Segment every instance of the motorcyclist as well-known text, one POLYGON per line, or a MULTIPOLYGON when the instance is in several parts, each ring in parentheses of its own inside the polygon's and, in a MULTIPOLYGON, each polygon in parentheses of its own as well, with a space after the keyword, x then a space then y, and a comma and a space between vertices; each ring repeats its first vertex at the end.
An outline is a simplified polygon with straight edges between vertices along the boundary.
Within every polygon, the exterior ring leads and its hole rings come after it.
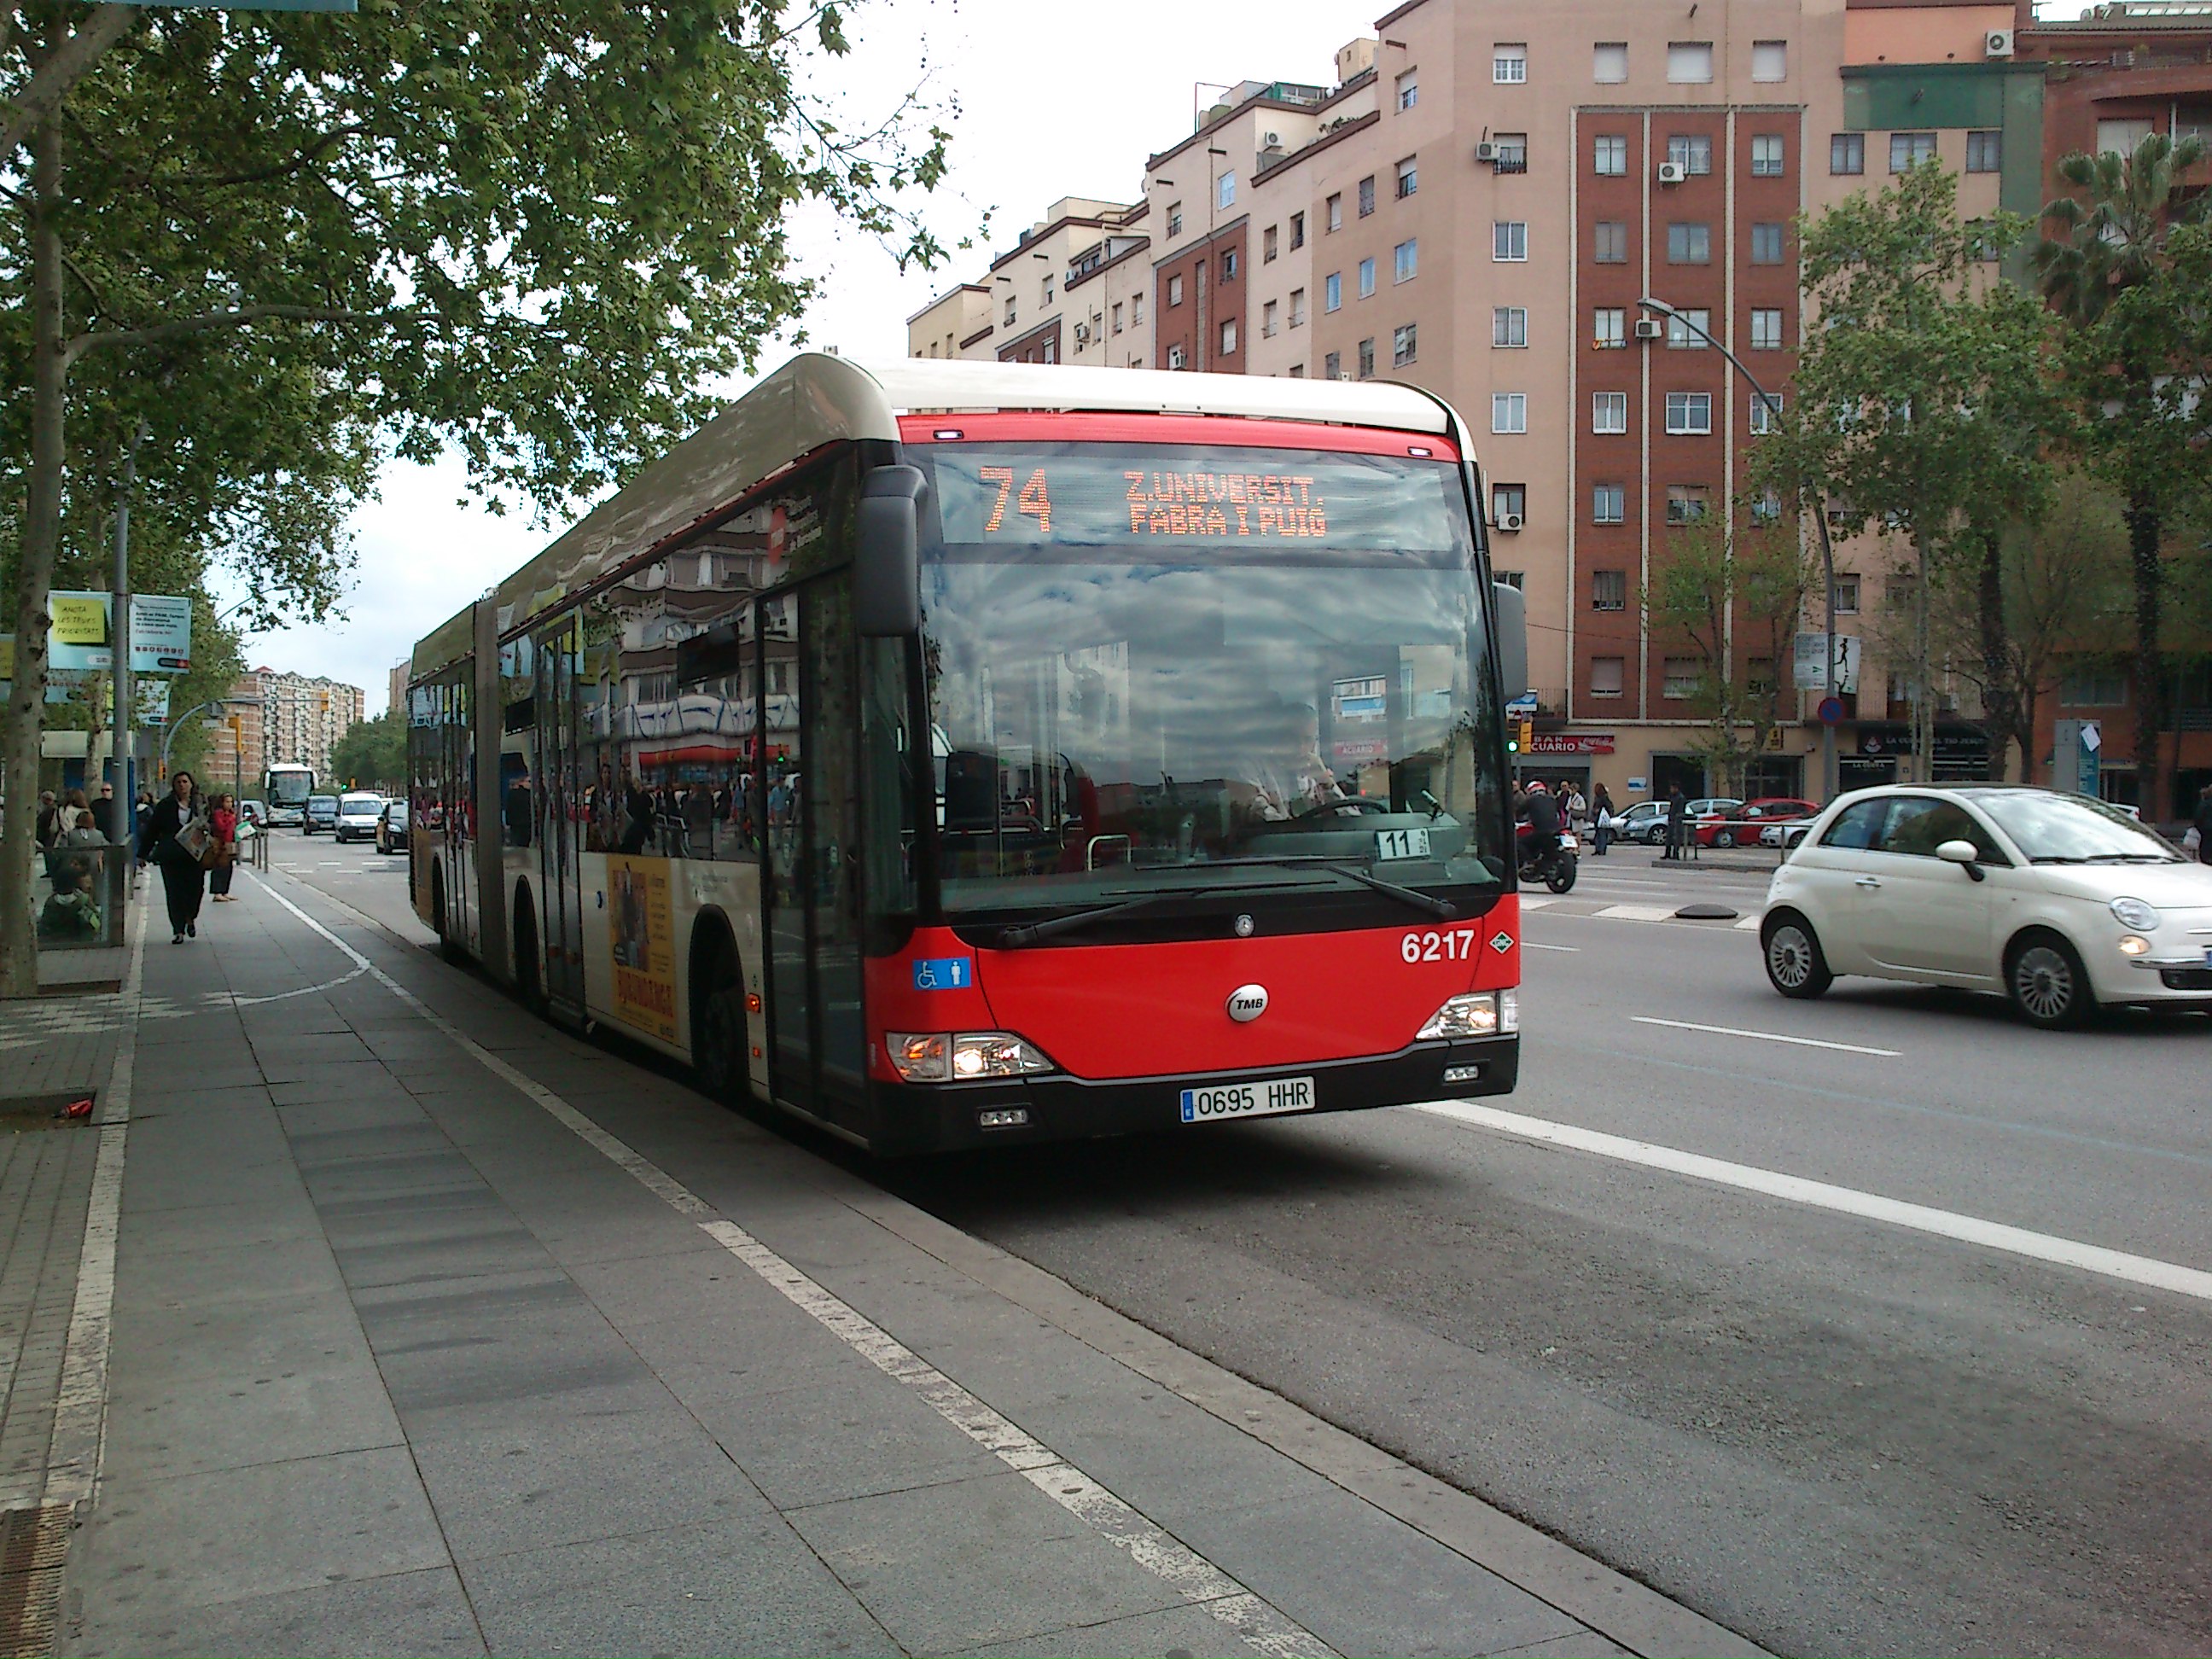
POLYGON ((1559 805, 1540 779, 1528 783, 1522 812, 1530 831, 1522 852, 1522 863, 1541 863, 1559 849, 1561 818, 1559 805))

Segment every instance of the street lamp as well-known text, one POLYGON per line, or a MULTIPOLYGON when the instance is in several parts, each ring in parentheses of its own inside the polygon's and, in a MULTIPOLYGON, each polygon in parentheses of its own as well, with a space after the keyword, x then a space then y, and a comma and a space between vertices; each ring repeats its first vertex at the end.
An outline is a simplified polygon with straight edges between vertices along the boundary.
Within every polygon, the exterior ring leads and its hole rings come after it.
MULTIPOLYGON (((1742 377, 1771 416, 1779 417, 1783 406, 1780 399, 1766 391, 1738 357, 1705 328, 1676 307, 1647 295, 1638 301, 1639 308, 1650 311, 1692 332, 1721 354, 1742 377)), ((1836 631, 1836 581, 1832 546, 1824 502, 1816 505, 1816 520, 1820 538, 1826 597, 1826 628, 1824 645, 1826 700, 1837 697, 1836 631)), ((1821 721, 1822 804, 1833 799, 1838 785, 1835 726, 1824 718, 1821 721)))

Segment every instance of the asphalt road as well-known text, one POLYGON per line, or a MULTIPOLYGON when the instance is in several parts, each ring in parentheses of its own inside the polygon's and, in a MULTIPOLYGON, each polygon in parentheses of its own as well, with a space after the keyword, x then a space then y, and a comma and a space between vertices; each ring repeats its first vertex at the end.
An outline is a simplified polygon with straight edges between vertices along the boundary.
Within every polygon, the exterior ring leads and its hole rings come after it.
MULTIPOLYGON (((1963 1217, 1963 1240, 1893 1224, 1666 1168, 1627 1148, 1572 1149, 1414 1110, 1204 1127, 1183 1134, 872 1170, 896 1190, 1242 1374, 1548 1530, 1780 1652, 2203 1652, 2212 1648, 2212 1552, 2203 1510, 2212 1480, 2212 1301, 2021 1255, 1974 1236, 1980 1222, 2211 1271, 2212 1018, 2121 1017, 2077 1034, 2029 1031, 1991 1001, 1845 981, 1818 1004, 1786 1004, 1765 987, 1752 934, 1729 926, 1631 919, 1697 898, 1757 911, 1764 879, 1747 873, 1658 871, 1642 849, 1589 864, 1573 896, 1528 918, 1522 1084, 1511 1112, 1963 1217)), ((402 861, 282 836, 276 861, 369 913, 408 927, 402 861)))

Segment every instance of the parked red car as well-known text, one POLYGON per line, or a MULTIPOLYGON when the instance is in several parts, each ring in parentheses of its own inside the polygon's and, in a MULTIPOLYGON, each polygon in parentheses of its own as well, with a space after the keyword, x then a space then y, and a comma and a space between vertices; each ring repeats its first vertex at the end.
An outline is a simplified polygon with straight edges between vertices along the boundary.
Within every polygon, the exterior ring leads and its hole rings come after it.
POLYGON ((1820 810, 1816 804, 1796 798, 1761 798, 1749 800, 1723 813, 1699 817, 1692 823, 1692 834, 1699 846, 1723 848, 1758 844, 1759 829, 1777 820, 1816 815, 1820 810))

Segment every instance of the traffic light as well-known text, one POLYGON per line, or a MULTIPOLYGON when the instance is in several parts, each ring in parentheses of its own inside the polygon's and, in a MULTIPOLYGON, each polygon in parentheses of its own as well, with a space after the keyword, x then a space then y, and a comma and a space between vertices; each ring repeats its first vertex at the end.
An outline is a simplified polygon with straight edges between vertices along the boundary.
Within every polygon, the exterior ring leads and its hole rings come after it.
POLYGON ((1523 719, 1518 721, 1514 732, 1509 738, 1509 751, 1525 754, 1533 751, 1533 720, 1523 719))

